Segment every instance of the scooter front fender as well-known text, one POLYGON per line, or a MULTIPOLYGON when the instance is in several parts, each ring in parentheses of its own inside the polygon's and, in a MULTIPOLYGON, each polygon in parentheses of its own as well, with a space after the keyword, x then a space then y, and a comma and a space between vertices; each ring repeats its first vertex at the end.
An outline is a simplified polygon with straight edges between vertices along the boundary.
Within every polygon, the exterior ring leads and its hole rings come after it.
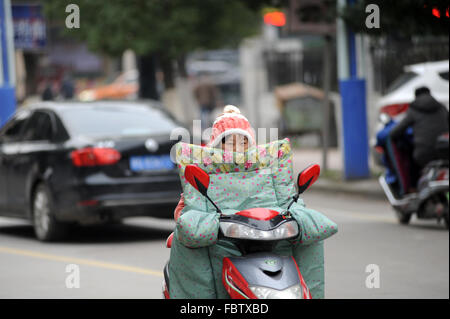
POLYGON ((297 296, 301 299, 311 299, 311 295, 296 263, 292 256, 282 256, 272 253, 253 253, 239 257, 228 257, 224 258, 223 263, 222 280, 225 287, 232 298, 241 299, 254 299, 258 298, 251 288, 259 287, 263 289, 267 289, 271 291, 270 298, 293 298, 297 296), (288 290, 298 286, 299 288, 298 295, 293 294, 288 290))

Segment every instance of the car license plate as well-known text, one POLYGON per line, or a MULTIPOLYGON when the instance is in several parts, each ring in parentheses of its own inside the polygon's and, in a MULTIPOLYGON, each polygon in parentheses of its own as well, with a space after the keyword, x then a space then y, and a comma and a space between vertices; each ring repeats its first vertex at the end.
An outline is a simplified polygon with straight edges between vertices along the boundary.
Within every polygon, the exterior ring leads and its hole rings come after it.
POLYGON ((147 155, 145 156, 134 156, 130 157, 130 170, 137 172, 144 171, 167 170, 173 169, 175 165, 171 160, 170 155, 147 155))

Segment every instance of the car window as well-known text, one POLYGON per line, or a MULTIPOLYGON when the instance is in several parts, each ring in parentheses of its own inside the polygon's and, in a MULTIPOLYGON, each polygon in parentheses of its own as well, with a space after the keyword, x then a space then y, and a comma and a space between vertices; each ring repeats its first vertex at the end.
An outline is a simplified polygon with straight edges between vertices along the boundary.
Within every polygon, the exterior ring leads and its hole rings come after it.
POLYGON ((84 107, 68 108, 60 111, 61 118, 72 136, 79 135, 95 137, 116 137, 139 136, 158 134, 170 134, 171 130, 177 127, 174 121, 162 111, 155 108, 144 106, 129 106, 125 107, 113 106, 103 106, 101 107, 84 107))
POLYGON ((448 81, 449 79, 449 71, 444 71, 446 72, 440 72, 439 75, 442 79, 444 79, 448 81))
POLYGON ((55 130, 53 134, 53 139, 56 143, 65 141, 69 139, 70 138, 67 131, 58 115, 54 113, 52 113, 54 117, 56 128, 55 126, 55 130))
POLYGON ((394 91, 405 84, 410 81, 417 76, 417 73, 413 72, 407 72, 402 74, 397 78, 397 79, 393 81, 386 91, 386 94, 390 93, 394 91))
POLYGON ((0 141, 4 143, 8 142, 12 142, 19 141, 21 138, 24 127, 26 123, 29 118, 30 112, 20 112, 7 124, 6 125, 0 137, 0 141))
POLYGON ((33 141, 52 140, 52 123, 49 114, 43 112, 37 111, 33 113, 24 130, 23 139, 25 141, 33 141))

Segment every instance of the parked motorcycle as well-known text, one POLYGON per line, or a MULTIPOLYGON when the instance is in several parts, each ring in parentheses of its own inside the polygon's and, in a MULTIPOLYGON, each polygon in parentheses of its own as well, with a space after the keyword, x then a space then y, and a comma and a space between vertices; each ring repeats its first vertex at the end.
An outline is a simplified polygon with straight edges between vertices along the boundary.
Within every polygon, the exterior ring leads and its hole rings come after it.
MULTIPOLYGON (((298 200, 300 194, 310 187, 318 178, 321 168, 317 165, 311 165, 300 173, 297 180, 298 192, 292 199, 286 210, 281 213, 277 211, 265 208, 250 208, 231 215, 225 215, 208 196, 207 192, 209 184, 209 175, 197 166, 187 165, 185 172, 185 176, 188 182, 204 196, 208 199, 220 214, 219 239, 231 241, 240 251, 242 255, 238 257, 227 257, 223 259, 222 276, 223 285, 232 299, 311 299, 311 294, 304 280, 297 264, 293 256, 281 256, 275 253, 273 249, 278 241, 296 238, 300 232, 299 225, 290 214, 289 210, 292 204, 298 200)), ((170 282, 168 267, 168 262, 164 269, 163 295, 166 299, 170 298, 169 290, 170 282)), ((173 237, 172 232, 165 245, 170 249, 173 237)))
POLYGON ((414 168, 411 155, 411 145, 408 141, 408 135, 401 141, 396 143, 390 140, 389 135, 390 128, 394 127, 395 123, 389 118, 383 118, 384 127, 377 133, 377 141, 376 150, 381 157, 383 164, 386 169, 384 174, 379 177, 379 182, 387 198, 397 214, 398 220, 401 224, 408 224, 413 214, 416 214, 417 218, 422 219, 437 219, 438 223, 443 219, 447 230, 449 225, 449 132, 439 136, 435 144, 435 150, 437 155, 437 159, 432 161, 425 166, 419 174, 418 180, 416 186, 412 185, 415 181, 411 180, 411 176, 413 172, 414 168), (408 188, 414 190, 409 192, 408 188))

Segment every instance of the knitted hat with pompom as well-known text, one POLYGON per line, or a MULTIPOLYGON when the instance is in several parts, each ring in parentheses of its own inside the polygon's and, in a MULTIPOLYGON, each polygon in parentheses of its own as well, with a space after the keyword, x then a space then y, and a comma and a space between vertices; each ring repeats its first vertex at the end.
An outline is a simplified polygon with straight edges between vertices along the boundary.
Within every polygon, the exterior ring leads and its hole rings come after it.
POLYGON ((214 121, 212 129, 212 133, 208 145, 210 147, 216 147, 222 140, 225 137, 232 134, 240 134, 246 136, 250 145, 256 145, 255 137, 255 133, 248 120, 240 111, 238 107, 231 105, 225 106, 222 114, 214 121))

